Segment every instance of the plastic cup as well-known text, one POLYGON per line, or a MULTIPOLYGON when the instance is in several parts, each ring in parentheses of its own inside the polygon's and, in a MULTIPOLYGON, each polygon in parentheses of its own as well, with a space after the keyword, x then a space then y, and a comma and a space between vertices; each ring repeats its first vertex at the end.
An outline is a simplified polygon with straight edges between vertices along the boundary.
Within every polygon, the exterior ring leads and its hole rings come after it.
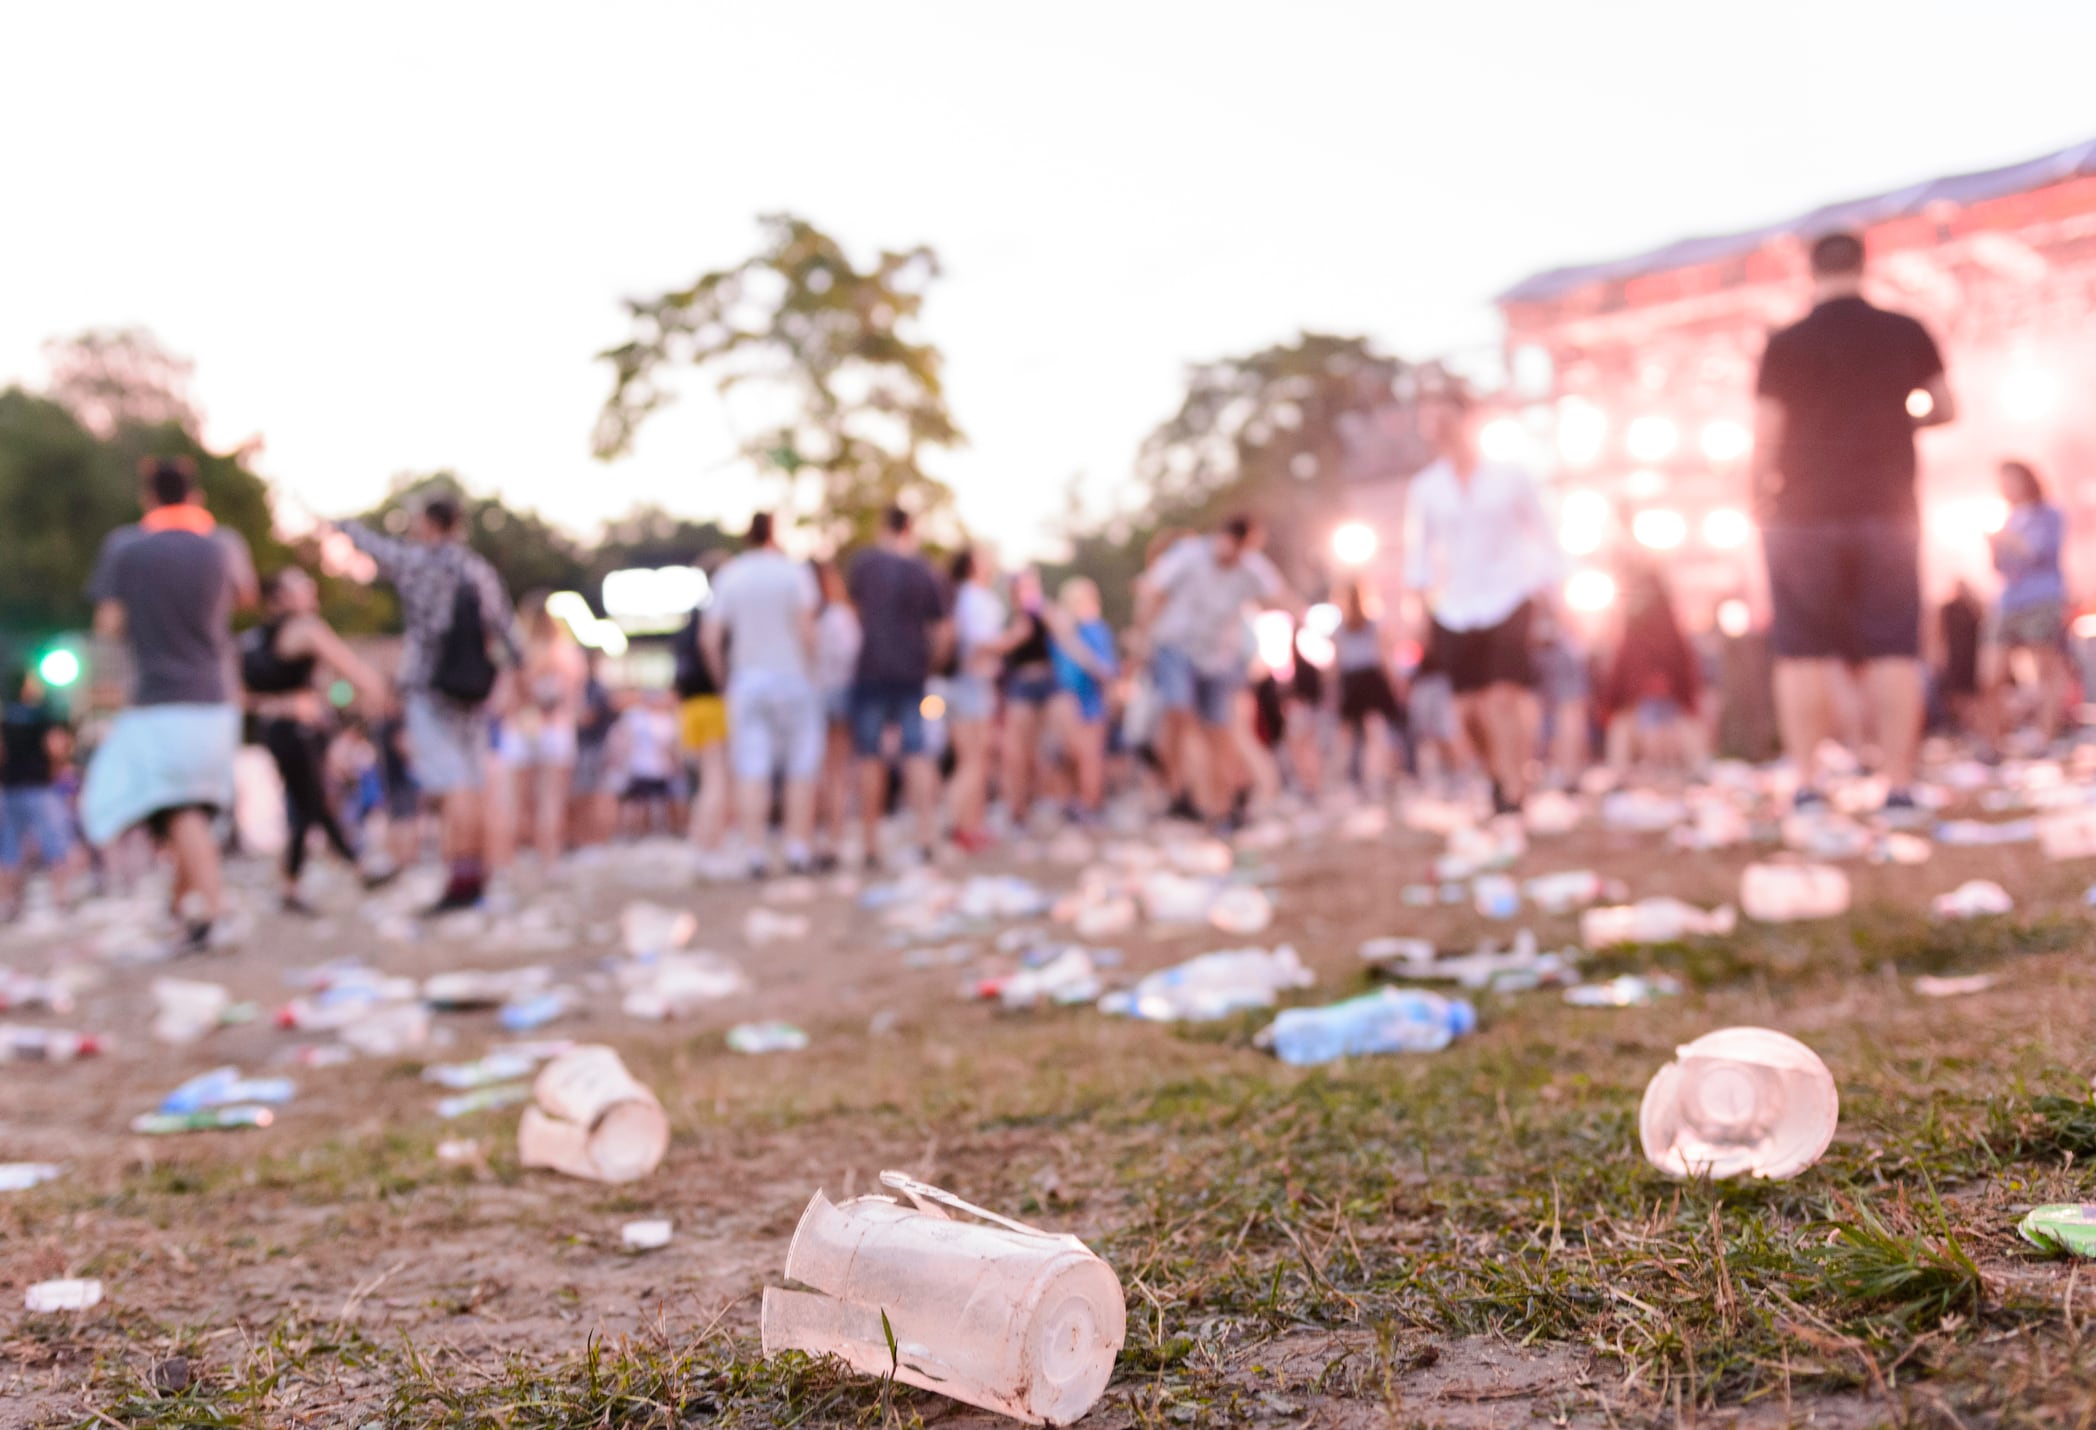
POLYGON ((1831 1073, 1811 1049, 1790 1036, 1764 1028, 1742 1027, 1716 1031, 1676 1050, 1676 1060, 1659 1070, 1649 1084, 1640 1109, 1640 1134, 1645 1155, 1661 1172, 1677 1177, 1790 1179, 1821 1158, 1838 1124, 1838 1096, 1831 1073))

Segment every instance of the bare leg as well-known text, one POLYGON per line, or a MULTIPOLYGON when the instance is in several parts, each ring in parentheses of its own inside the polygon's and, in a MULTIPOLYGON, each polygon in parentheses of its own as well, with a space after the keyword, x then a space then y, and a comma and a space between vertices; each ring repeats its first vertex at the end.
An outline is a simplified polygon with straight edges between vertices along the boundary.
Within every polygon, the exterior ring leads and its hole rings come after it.
POLYGON ((917 840, 920 847, 929 850, 935 847, 937 836, 939 786, 937 768, 927 756, 911 756, 904 761, 905 794, 914 814, 917 840))
POLYGON ((743 779, 738 781, 736 787, 736 803, 739 816, 744 855, 754 866, 768 862, 768 824, 771 800, 771 784, 768 779, 758 780, 743 779))
POLYGON ((983 826, 991 755, 990 744, 991 731, 987 721, 956 721, 950 732, 956 757, 956 766, 949 791, 953 825, 957 834, 975 835, 983 826))
POLYGON ((1480 702, 1487 734, 1486 755, 1487 764, 1507 801, 1517 805, 1524 800, 1536 726, 1527 692, 1515 685, 1498 684, 1485 691, 1480 702))
POLYGON ((860 760, 860 809, 865 849, 865 857, 869 864, 877 862, 879 855, 879 833, 887 792, 887 771, 884 762, 875 756, 860 760))
POLYGON ((842 721, 830 721, 827 727, 827 747, 823 779, 823 820, 830 853, 835 854, 842 844, 848 815, 852 764, 849 730, 842 721))
POLYGON ((1891 787, 1897 791, 1911 785, 1915 777, 1924 716, 1925 696, 1921 663, 1909 657, 1874 661, 1866 668, 1865 685, 1876 713, 1883 774, 1891 787))
POLYGON ((566 818, 571 769, 564 765, 545 765, 538 768, 536 774, 538 783, 535 831, 542 871, 551 869, 566 850, 566 818))
POLYGON ((1040 739, 1040 708, 1012 699, 1007 703, 1004 726, 1002 794, 1015 822, 1024 824, 1036 791, 1038 750, 1040 739))
POLYGON ((1836 662, 1826 659, 1788 659, 1775 662, 1773 686, 1779 730, 1784 753, 1798 772, 1800 783, 1809 788, 1815 781, 1817 751, 1829 732, 1829 673, 1836 662))
POLYGON ((797 862, 804 862, 809 858, 816 820, 817 782, 812 779, 788 779, 784 793, 784 820, 788 859, 797 862))
POLYGON ((210 821, 201 810, 191 808, 176 812, 169 824, 167 840, 176 870, 176 883, 184 898, 193 893, 201 898, 203 919, 214 921, 223 916, 223 892, 219 854, 210 821))

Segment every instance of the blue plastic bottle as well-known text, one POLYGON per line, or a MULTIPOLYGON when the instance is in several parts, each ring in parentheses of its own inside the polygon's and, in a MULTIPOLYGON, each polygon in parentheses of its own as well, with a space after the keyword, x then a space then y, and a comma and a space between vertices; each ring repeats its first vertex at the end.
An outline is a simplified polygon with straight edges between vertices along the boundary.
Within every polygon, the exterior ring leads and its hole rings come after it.
POLYGON ((1283 1010, 1267 1032, 1267 1039, 1282 1061, 1295 1065, 1315 1065, 1348 1056, 1376 1053, 1437 1052, 1476 1027, 1476 1012, 1468 1002, 1410 988, 1387 988, 1326 1007, 1283 1010))

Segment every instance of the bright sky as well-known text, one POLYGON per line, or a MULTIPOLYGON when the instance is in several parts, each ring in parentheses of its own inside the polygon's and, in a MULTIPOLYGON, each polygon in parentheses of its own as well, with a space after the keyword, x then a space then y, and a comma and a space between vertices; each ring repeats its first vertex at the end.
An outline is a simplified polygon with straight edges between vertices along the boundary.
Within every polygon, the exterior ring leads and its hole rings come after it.
POLYGON ((1759 0, 1754 4, 1059 3, 515 4, 168 4, 10 6, 0 111, 14 199, 0 248, 0 380, 43 381, 42 340, 93 326, 143 325, 190 359, 214 443, 264 435, 263 472, 319 510, 366 505, 396 471, 442 467, 583 530, 645 498, 693 515, 740 518, 757 498, 709 391, 696 385, 625 462, 596 464, 587 441, 608 381, 591 354, 624 336, 619 298, 671 286, 747 255, 757 212, 789 208, 834 231, 857 250, 931 242, 948 267, 925 329, 947 354, 950 401, 972 444, 942 463, 973 526, 1016 550, 1042 540, 1074 473, 1102 492, 1123 479, 1141 437, 1175 408, 1186 364, 1320 329, 1366 333, 1406 358, 1494 348, 1493 293, 1533 270, 1771 220, 1820 202, 2027 157, 2096 135, 2088 78, 2096 6, 2082 0, 1977 5, 1906 0, 1759 0))

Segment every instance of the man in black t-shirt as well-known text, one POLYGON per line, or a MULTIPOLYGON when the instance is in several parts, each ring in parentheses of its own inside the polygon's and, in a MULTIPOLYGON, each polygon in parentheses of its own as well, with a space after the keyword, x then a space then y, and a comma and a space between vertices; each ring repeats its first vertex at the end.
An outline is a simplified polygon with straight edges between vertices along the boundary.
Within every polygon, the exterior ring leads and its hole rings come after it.
POLYGON ((1874 307, 1861 296, 1865 248, 1857 236, 1838 232, 1817 240, 1811 254, 1815 306, 1804 320, 1771 336, 1760 369, 1754 471, 1771 589, 1777 710, 1786 753, 1799 772, 1798 804, 1804 808, 1823 802, 1814 785, 1814 754, 1832 729, 1831 685, 1837 666, 1859 660, 1875 715, 1889 810, 1908 810, 1922 726, 1924 687, 1920 659, 1921 609, 1915 431, 1952 420, 1954 411, 1939 350, 1915 319, 1874 307))

